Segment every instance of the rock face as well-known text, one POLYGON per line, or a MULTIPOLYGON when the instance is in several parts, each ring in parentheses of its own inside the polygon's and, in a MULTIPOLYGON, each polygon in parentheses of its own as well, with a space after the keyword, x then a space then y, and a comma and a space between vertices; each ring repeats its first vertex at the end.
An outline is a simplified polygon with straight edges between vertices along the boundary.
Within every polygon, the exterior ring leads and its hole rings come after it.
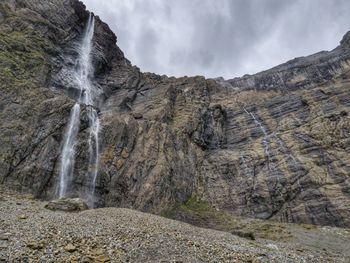
POLYGON ((295 59, 266 71, 253 75, 246 75, 241 78, 234 78, 225 82, 235 88, 244 89, 275 90, 282 90, 291 91, 303 88, 310 88, 331 80, 349 69, 350 65, 349 55, 350 49, 350 30, 340 42, 340 46, 329 52, 323 51, 307 57, 303 57, 295 59))
MULTIPOLYGON (((95 84, 101 91, 99 111, 101 122, 101 160, 96 189, 97 206, 118 206, 158 213, 195 198, 209 204, 213 208, 229 211, 237 215, 282 221, 350 227, 350 57, 349 32, 345 35, 339 47, 329 52, 323 52, 307 57, 299 58, 258 74, 230 80, 206 79, 200 76, 176 78, 141 72, 129 62, 115 44, 117 36, 96 16, 96 23, 94 41, 97 56, 93 60, 95 68, 95 84)), ((62 137, 72 104, 75 88, 69 85, 69 69, 77 55, 73 47, 81 36, 89 14, 81 2, 73 0, 62 1, 4 0, 0 5, 0 140, 0 179, 3 184, 15 189, 30 192, 41 198, 50 199, 56 197, 62 137)), ((77 196, 90 185, 86 176, 88 168, 88 129, 86 111, 82 110, 81 123, 71 196, 77 196)))

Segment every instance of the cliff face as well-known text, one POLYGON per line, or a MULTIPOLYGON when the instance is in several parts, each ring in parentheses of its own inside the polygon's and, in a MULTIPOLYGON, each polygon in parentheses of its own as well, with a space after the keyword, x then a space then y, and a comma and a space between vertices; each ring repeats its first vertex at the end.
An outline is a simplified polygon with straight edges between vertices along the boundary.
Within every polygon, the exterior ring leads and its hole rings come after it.
MULTIPOLYGON (((96 17, 94 45, 95 86, 100 89, 99 112, 101 122, 101 160, 96 189, 99 206, 119 206, 157 213, 169 211, 190 200, 200 200, 215 208, 232 212, 238 215, 289 222, 297 222, 350 227, 350 92, 350 34, 346 34, 339 47, 329 52, 322 52, 308 57, 296 59, 258 74, 226 81, 196 77, 172 78, 141 72, 128 61, 115 43, 116 37, 105 24, 96 17)), ((89 13, 81 3, 73 0, 63 1, 5 0, 0 5, 0 143, 0 179, 2 183, 18 190, 29 191, 42 198, 52 198, 56 195, 62 138, 74 97, 75 87, 71 85, 69 69, 74 66, 72 62, 77 55, 73 47, 81 36, 89 13)), ((84 192, 89 183, 85 175, 88 170, 88 146, 86 142, 88 131, 86 111, 82 110, 72 193, 84 192)))

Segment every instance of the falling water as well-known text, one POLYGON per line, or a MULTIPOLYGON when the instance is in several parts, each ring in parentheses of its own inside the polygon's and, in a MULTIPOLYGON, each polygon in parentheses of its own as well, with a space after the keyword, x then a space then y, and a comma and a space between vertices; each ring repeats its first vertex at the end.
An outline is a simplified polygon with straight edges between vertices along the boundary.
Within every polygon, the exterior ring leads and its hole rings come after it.
POLYGON ((98 172, 99 164, 99 138, 100 122, 98 116, 98 114, 96 110, 90 107, 89 112, 90 127, 89 142, 89 149, 90 155, 89 162, 89 166, 92 170, 91 175, 92 173, 92 181, 91 194, 92 200, 89 200, 93 203, 94 202, 93 198, 94 198, 96 182, 98 172))
POLYGON ((263 132, 264 136, 263 140, 262 141, 264 148, 265 153, 268 159, 269 167, 270 170, 270 160, 271 158, 270 151, 271 153, 270 148, 268 141, 268 133, 266 129, 258 120, 253 113, 248 111, 244 108, 243 108, 246 113, 251 116, 253 120, 257 127, 259 127, 262 132, 263 132))
POLYGON ((73 74, 75 79, 75 84, 79 90, 79 94, 77 98, 77 102, 73 107, 63 146, 61 162, 60 181, 59 197, 61 198, 66 196, 68 185, 72 176, 74 165, 74 160, 75 156, 74 147, 79 128, 80 103, 87 105, 87 110, 89 121, 90 132, 89 137, 89 166, 88 175, 91 181, 91 187, 89 195, 89 201, 93 206, 94 195, 99 163, 99 137, 100 123, 97 110, 96 109, 96 102, 97 92, 91 80, 94 74, 94 70, 92 62, 92 55, 93 47, 92 43, 94 32, 94 17, 90 14, 83 39, 77 50, 78 56, 73 74))
POLYGON ((66 196, 67 187, 68 183, 71 179, 74 166, 74 154, 75 154, 74 150, 75 142, 78 132, 80 124, 80 106, 77 102, 71 110, 70 119, 66 132, 64 140, 62 153, 61 158, 60 181, 59 194, 59 198, 62 198, 66 196))
MULTIPOLYGON (((262 141, 264 147, 265 155, 267 156, 268 166, 268 170, 271 172, 276 172, 276 168, 274 164, 271 161, 271 153, 270 146, 268 140, 270 136, 267 130, 261 122, 257 119, 253 113, 248 111, 243 107, 244 111, 249 115, 251 116, 256 126, 260 128, 264 135, 264 137, 262 141)), ((276 187, 276 191, 282 199, 284 199, 283 195, 281 191, 278 187, 276 187)), ((280 184, 280 180, 278 175, 276 175, 276 180, 277 184, 280 184)))

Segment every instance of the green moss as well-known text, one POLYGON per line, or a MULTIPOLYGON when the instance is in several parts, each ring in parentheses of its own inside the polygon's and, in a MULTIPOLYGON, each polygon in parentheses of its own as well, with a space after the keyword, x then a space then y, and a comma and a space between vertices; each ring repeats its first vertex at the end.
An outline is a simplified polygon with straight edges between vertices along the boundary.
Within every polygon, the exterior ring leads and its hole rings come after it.
POLYGON ((162 216, 169 218, 183 221, 202 227, 211 228, 232 233, 233 234, 250 239, 254 239, 255 237, 273 240, 279 240, 291 238, 291 233, 283 224, 275 223, 267 221, 245 218, 233 215, 225 211, 219 210, 213 207, 208 203, 196 197, 192 197, 185 203, 176 205, 171 209, 163 211, 162 216))
POLYGON ((1 86, 7 89, 11 89, 11 86, 18 89, 18 86, 23 87, 32 87, 42 80, 46 67, 47 69, 46 59, 48 51, 53 50, 52 43, 41 34, 40 30, 36 30, 35 27, 49 26, 46 21, 39 17, 25 13, 17 12, 14 14, 6 3, 0 3, 0 12, 5 16, 6 22, 10 27, 0 31, 0 74, 1 86))
POLYGON ((33 31, 27 29, 23 31, 0 32, 0 76, 1 86, 8 91, 14 91, 14 87, 17 91, 20 88, 30 88, 35 86, 39 81, 37 79, 41 77, 46 66, 46 53, 42 47, 46 45, 45 40, 39 38, 33 31))
POLYGON ((192 217, 197 220, 209 220, 207 219, 221 221, 223 218, 223 214, 217 211, 206 202, 196 197, 192 197, 185 203, 181 204, 177 204, 176 206, 169 210, 164 211, 163 214, 166 216, 175 216, 176 214, 180 212, 192 217))

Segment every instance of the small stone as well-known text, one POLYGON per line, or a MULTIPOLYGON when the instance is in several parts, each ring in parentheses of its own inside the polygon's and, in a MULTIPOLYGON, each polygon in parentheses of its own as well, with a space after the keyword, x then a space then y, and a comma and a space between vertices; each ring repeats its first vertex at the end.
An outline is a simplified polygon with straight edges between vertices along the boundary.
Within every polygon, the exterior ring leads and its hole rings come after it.
POLYGON ((106 262, 110 262, 110 257, 106 255, 99 255, 99 256, 95 258, 98 262, 102 262, 102 263, 106 262))
POLYGON ((26 245, 31 249, 35 250, 42 249, 44 246, 42 243, 34 241, 31 242, 26 245))
POLYGON ((100 255, 104 254, 104 251, 101 249, 95 249, 97 250, 93 250, 92 253, 95 255, 100 255))
POLYGON ((71 253, 76 251, 77 249, 74 245, 70 244, 68 244, 68 245, 64 247, 65 251, 70 252, 71 253))
POLYGON ((265 245, 268 247, 272 249, 278 250, 278 246, 274 244, 268 243, 270 244, 265 245))
POLYGON ((128 158, 129 154, 127 148, 124 148, 122 151, 121 155, 123 159, 124 157, 124 159, 128 158))
POLYGON ((23 220, 28 218, 28 216, 24 214, 23 214, 18 217, 18 218, 23 220))
POLYGON ((4 234, 0 234, 0 240, 8 240, 11 235, 11 233, 2 233, 4 234))
POLYGON ((82 263, 90 263, 94 262, 93 258, 92 258, 88 256, 84 256, 82 259, 82 263))
POLYGON ((8 246, 8 244, 7 240, 0 240, 0 249, 6 249, 8 246))
POLYGON ((136 119, 142 119, 143 117, 144 116, 140 113, 133 113, 132 116, 136 119))
POLYGON ((237 230, 233 230, 235 231, 231 231, 231 234, 244 238, 252 240, 255 240, 255 237, 253 233, 252 232, 248 232, 237 230))
POLYGON ((116 163, 117 169, 119 169, 124 165, 125 161, 124 159, 118 159, 116 163))
POLYGON ((35 199, 34 195, 29 194, 28 196, 27 194, 27 198, 31 200, 35 200, 35 199))
POLYGON ((188 246, 193 246, 194 245, 193 241, 189 240, 187 243, 188 246))

